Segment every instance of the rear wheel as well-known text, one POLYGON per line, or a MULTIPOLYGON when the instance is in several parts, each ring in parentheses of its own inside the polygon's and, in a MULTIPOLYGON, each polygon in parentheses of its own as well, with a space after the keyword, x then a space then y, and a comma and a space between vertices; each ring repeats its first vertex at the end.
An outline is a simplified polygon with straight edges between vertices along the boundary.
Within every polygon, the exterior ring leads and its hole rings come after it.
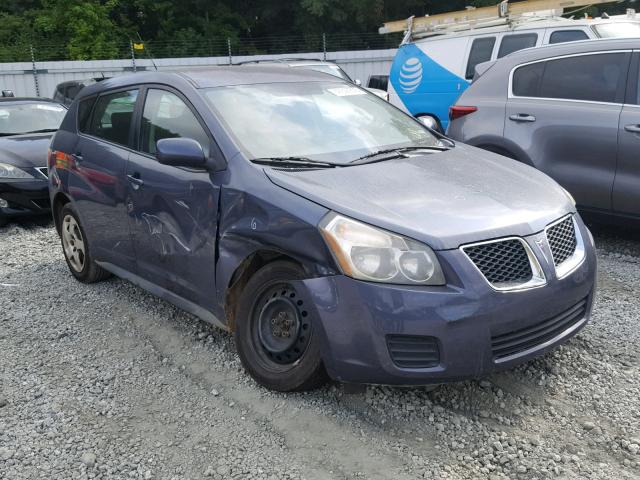
POLYGON ((65 259, 70 270, 74 277, 80 281, 86 283, 93 283, 104 279, 110 276, 108 272, 95 263, 91 257, 90 248, 78 217, 71 205, 67 204, 61 209, 60 220, 60 235, 65 259))
POLYGON ((239 356, 245 368, 258 383, 270 389, 280 391, 300 391, 314 389, 324 384, 328 379, 321 359, 318 330, 318 323, 297 289, 299 284, 293 285, 293 281, 304 278, 301 269, 291 262, 278 261, 267 265, 261 269, 249 280, 239 299, 235 337, 239 356))

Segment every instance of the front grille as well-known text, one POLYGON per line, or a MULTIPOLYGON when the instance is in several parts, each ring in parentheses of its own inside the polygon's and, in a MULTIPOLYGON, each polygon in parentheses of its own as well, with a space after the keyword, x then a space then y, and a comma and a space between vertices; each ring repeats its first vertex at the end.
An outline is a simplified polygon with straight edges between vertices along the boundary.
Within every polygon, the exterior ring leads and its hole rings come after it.
POLYGON ((546 342, 559 335, 583 318, 586 312, 588 299, 585 298, 567 310, 547 320, 532 326, 502 334, 496 336, 492 336, 492 349, 494 358, 499 359, 519 353, 546 342))
POLYGON ((440 354, 438 342, 435 337, 425 336, 387 335, 386 339, 388 348, 391 358, 395 365, 402 368, 431 368, 439 365, 440 361, 440 354))
POLYGON ((561 264, 573 255, 577 247, 577 241, 573 218, 570 216, 564 220, 548 228, 546 232, 549 245, 552 253, 555 267, 561 264))
POLYGON ((37 170, 46 178, 48 178, 48 168, 46 167, 37 167, 36 170, 37 170))
POLYGON ((493 242, 463 247, 465 253, 485 277, 489 283, 497 287, 524 284, 532 280, 533 274, 529 258, 522 242, 517 239, 506 239, 493 242))

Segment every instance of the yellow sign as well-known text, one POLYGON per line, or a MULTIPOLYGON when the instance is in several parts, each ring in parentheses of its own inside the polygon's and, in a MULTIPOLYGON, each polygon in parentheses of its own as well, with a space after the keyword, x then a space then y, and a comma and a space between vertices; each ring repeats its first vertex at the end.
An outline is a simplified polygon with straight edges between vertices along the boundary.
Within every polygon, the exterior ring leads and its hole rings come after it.
POLYGON ((136 50, 144 50, 144 43, 133 43, 133 48, 136 50))

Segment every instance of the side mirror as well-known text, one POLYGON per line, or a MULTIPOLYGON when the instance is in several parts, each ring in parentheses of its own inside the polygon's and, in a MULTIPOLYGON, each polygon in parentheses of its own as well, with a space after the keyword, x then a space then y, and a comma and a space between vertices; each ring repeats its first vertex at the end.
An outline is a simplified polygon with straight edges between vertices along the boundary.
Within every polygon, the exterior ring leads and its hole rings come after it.
POLYGON ((187 167, 200 168, 205 167, 207 161, 201 146, 197 141, 189 138, 168 138, 157 141, 156 146, 156 157, 159 163, 166 165, 187 167))
POLYGON ((437 121, 434 117, 426 115, 427 116, 421 116, 417 117, 417 120, 421 122, 423 125, 432 130, 436 131, 440 133, 443 133, 438 122, 437 121))
POLYGON ((355 85, 360 86, 362 85, 362 81, 359 79, 355 79, 354 82, 355 85))

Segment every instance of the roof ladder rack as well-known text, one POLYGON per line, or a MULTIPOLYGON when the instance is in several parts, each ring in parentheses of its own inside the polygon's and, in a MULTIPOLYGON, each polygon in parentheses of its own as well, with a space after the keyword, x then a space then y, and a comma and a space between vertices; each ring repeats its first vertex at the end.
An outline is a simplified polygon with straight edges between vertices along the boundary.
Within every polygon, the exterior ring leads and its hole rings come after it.
POLYGON ((618 3, 622 0, 531 0, 512 3, 505 0, 493 6, 483 7, 468 7, 464 10, 426 16, 417 18, 413 16, 405 20, 386 22, 379 30, 380 34, 406 32, 404 43, 410 41, 412 34, 432 34, 466 30, 509 23, 520 20, 535 20, 561 14, 565 9, 576 8, 608 3, 618 3))

